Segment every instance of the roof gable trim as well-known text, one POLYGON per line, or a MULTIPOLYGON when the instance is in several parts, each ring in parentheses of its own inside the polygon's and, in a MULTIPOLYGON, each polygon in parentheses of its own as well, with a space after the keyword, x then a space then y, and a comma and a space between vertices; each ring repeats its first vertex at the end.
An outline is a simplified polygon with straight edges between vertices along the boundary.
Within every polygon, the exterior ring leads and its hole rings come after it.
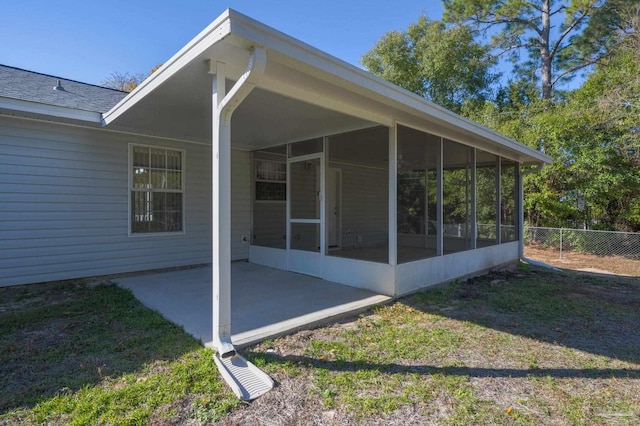
POLYGON ((114 121, 127 110, 131 106, 161 85, 173 75, 197 57, 210 46, 230 34, 230 25, 228 20, 229 14, 229 10, 227 10, 174 55, 168 60, 157 70, 146 79, 121 101, 103 115, 105 126, 114 121))
POLYGON ((97 123, 102 123, 102 116, 100 113, 74 109, 70 108, 47 104, 43 104, 34 102, 8 98, 0 98, 0 111, 6 110, 30 114, 40 115, 44 115, 52 117, 97 123))

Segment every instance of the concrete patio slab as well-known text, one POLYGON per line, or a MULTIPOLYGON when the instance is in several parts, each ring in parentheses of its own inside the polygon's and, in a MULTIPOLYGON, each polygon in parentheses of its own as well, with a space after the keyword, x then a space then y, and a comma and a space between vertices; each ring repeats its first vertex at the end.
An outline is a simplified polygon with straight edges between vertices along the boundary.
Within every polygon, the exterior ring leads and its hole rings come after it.
MULTIPOLYGON (((372 306, 389 301, 390 297, 304 275, 284 271, 244 262, 232 263, 232 341, 236 346, 241 347, 269 338, 274 337, 299 329, 327 322, 338 317, 363 311, 372 306)), ((158 311, 167 319, 184 327, 185 331, 202 341, 205 346, 212 346, 212 291, 210 266, 124 277, 115 280, 121 287, 130 289, 143 304, 158 311)))

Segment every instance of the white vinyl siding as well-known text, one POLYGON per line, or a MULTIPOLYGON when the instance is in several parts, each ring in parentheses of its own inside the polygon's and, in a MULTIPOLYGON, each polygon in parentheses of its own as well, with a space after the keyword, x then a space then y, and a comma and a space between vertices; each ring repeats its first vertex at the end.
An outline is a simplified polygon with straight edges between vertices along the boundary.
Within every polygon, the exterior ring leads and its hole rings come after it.
POLYGON ((388 170, 369 167, 363 167, 341 163, 330 163, 330 167, 338 167, 342 169, 342 247, 349 247, 377 245, 385 244, 388 240, 388 200, 387 196, 388 178, 388 170))
POLYGON ((251 244, 262 246, 278 248, 286 248, 286 204, 283 202, 273 202, 269 203, 254 203, 253 208, 253 228, 251 244))
POLYGON ((243 260, 249 258, 249 242, 251 218, 251 200, 250 196, 251 192, 251 153, 247 151, 233 149, 231 155, 232 186, 231 203, 232 212, 231 225, 231 256, 232 260, 243 260))
POLYGON ((4 117, 0 117, 0 286, 201 264, 210 262, 211 214, 210 196, 211 180, 210 162, 211 148, 202 145, 123 134, 101 130, 4 117), (128 234, 129 187, 128 182, 128 155, 130 143, 186 150, 188 164, 185 171, 185 233, 168 235, 161 239, 143 235, 132 239, 128 234))

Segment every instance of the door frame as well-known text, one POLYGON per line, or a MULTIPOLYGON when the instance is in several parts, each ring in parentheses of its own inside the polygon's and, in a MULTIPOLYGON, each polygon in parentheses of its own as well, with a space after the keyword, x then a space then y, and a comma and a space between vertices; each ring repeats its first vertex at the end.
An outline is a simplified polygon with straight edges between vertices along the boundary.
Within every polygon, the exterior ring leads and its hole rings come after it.
POLYGON ((322 270, 324 261, 325 249, 327 241, 326 236, 326 225, 325 176, 325 157, 323 152, 287 158, 287 169, 286 174, 287 178, 286 213, 286 229, 287 269, 290 271, 318 277, 322 277, 322 270), (320 202, 318 219, 300 219, 291 217, 291 206, 292 196, 291 192, 292 184, 291 164, 299 162, 309 161, 310 160, 319 160, 319 167, 320 171, 319 182, 320 185, 318 197, 320 202), (292 249, 291 246, 291 236, 292 238, 291 225, 294 223, 319 224, 320 247, 318 252, 314 252, 292 249))

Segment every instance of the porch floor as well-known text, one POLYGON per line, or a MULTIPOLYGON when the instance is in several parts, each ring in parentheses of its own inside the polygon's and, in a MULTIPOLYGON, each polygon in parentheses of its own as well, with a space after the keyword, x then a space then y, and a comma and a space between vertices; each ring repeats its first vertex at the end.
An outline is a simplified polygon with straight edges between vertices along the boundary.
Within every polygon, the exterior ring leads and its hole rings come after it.
MULTIPOLYGON (((390 297, 374 293, 370 291, 326 281, 316 278, 244 262, 234 262, 232 268, 232 342, 240 347, 302 328, 325 322, 333 318, 363 311, 374 305, 388 301, 390 297)), ((198 267, 171 271, 124 277, 115 280, 121 287, 130 289, 143 304, 158 311, 167 319, 184 327, 185 331, 202 341, 205 346, 212 346, 212 304, 211 267, 198 267)))

